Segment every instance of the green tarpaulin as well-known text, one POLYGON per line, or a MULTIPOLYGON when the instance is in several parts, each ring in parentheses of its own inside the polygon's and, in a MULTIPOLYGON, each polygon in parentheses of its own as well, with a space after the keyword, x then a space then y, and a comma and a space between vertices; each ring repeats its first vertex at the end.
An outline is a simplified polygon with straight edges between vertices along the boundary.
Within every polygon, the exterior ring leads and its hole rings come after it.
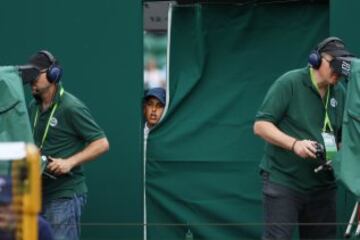
POLYGON ((16 67, 8 66, 6 67, 0 67, 0 142, 12 142, 16 141, 29 142, 33 142, 30 123, 24 96, 22 80, 16 67))
MULTIPOLYGON (((27 108, 24 96, 22 80, 16 67, 10 66, 0 67, 0 142, 23 142, 32 143, 33 141, 27 108)), ((9 174, 10 164, 9 162, 0 162, 0 174, 9 174)))
POLYGON ((260 239, 262 225, 261 183, 258 166, 263 153, 263 141, 253 135, 252 126, 256 112, 269 86, 279 75, 288 70, 305 66, 307 62, 307 56, 316 43, 328 35, 328 4, 273 3, 254 5, 211 5, 177 6, 172 8, 170 35, 169 82, 169 105, 163 121, 150 133, 147 148, 146 183, 148 238, 157 240, 184 239, 189 229, 195 239, 260 239))
POLYGON ((360 198, 360 126, 360 59, 355 59, 352 61, 351 74, 348 80, 347 88, 347 92, 343 122, 342 137, 342 141, 340 149, 336 156, 335 160, 333 163, 334 168, 337 176, 354 195, 360 198))

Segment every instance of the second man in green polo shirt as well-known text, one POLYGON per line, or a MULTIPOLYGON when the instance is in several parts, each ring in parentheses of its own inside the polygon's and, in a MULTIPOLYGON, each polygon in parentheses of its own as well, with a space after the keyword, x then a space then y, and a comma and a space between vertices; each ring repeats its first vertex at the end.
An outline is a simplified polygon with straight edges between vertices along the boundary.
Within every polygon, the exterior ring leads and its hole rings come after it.
POLYGON ((337 84, 343 73, 334 67, 340 57, 346 57, 352 55, 346 50, 342 39, 331 37, 322 41, 310 55, 308 67, 287 72, 276 80, 269 90, 256 116, 256 121, 254 125, 254 133, 266 141, 265 153, 260 165, 263 178, 263 194, 265 223, 263 235, 263 239, 291 239, 295 228, 299 225, 299 234, 301 239, 336 239, 336 186, 333 172, 324 170, 317 173, 313 170, 323 163, 316 156, 318 143, 324 145, 327 150, 327 157, 331 156, 336 149, 340 139, 345 97, 345 89, 341 84, 337 84))

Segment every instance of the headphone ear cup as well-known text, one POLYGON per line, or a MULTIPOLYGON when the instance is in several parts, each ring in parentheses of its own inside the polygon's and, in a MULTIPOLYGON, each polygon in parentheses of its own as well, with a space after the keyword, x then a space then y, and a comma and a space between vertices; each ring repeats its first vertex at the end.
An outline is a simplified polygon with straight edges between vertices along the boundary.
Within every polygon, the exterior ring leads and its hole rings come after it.
POLYGON ((309 56, 308 61, 312 68, 317 69, 320 67, 321 63, 321 58, 320 54, 316 51, 312 51, 314 52, 311 52, 309 56))
POLYGON ((58 83, 60 81, 62 74, 62 70, 59 66, 55 65, 51 65, 47 71, 47 77, 49 81, 49 82, 54 83, 58 83))

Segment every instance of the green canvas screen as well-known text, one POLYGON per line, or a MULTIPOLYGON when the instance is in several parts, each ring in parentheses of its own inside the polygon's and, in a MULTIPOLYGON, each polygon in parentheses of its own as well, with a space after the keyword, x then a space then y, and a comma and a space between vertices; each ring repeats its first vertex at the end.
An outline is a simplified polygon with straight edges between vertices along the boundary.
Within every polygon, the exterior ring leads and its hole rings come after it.
POLYGON ((264 142, 253 135, 252 127, 256 112, 268 88, 279 75, 288 70, 306 65, 309 52, 314 48, 317 42, 328 36, 329 21, 328 4, 280 3, 265 4, 229 5, 210 5, 176 6, 172 8, 169 42, 169 104, 164 119, 150 134, 147 147, 146 179, 148 228, 148 239, 184 239, 189 229, 194 239, 260 239, 262 225, 261 180, 258 167, 263 151, 264 142))

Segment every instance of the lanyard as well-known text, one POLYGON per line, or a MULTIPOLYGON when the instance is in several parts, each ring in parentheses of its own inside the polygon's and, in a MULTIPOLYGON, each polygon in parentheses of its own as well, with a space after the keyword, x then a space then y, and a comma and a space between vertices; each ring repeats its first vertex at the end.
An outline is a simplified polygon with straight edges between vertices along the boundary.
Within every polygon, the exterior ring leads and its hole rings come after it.
MULTIPOLYGON (((330 118, 329 118, 327 110, 328 106, 330 91, 330 89, 328 85, 326 100, 326 103, 324 104, 325 110, 324 124, 322 130, 324 132, 326 132, 326 127, 328 126, 331 132, 333 132, 333 129, 331 125, 330 118)), ((311 80, 314 86, 320 94, 320 92, 317 83, 316 84, 314 73, 312 68, 310 68, 310 72, 311 80)))
MULTIPOLYGON (((48 119, 48 121, 43 135, 40 147, 39 147, 41 151, 43 146, 43 145, 48 134, 50 123, 51 120, 54 114, 55 113, 58 106, 58 104, 57 102, 54 106, 48 119)), ((34 128, 33 132, 35 133, 35 129, 38 122, 39 114, 39 107, 36 112, 34 121, 33 130, 34 128)), ((63 87, 61 87, 60 90, 60 98, 63 95, 64 91, 63 87)))

